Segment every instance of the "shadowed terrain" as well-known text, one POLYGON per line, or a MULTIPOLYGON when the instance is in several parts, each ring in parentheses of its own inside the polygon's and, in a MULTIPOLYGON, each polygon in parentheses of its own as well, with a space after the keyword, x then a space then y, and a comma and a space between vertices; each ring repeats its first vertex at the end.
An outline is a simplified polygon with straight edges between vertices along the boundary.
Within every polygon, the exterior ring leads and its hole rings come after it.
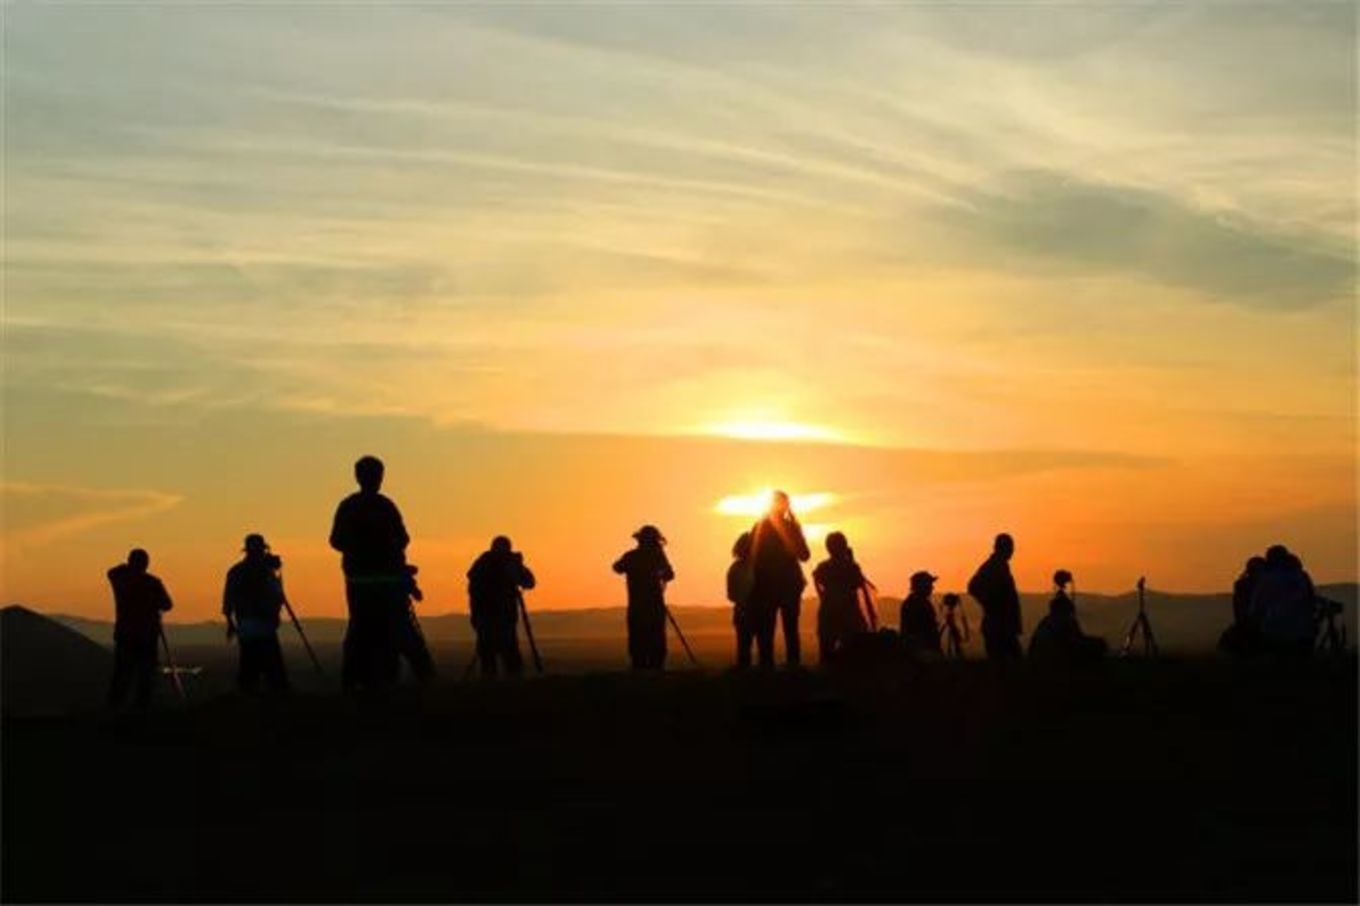
POLYGON ((306 692, 278 702, 207 696, 185 711, 166 705, 141 719, 5 718, 3 896, 7 900, 441 901, 446 900, 1353 900, 1356 896, 1356 663, 1350 659, 1289 667, 1192 660, 1110 661, 1086 673, 1055 673, 978 663, 891 666, 857 673, 682 673, 644 677, 607 673, 492 684, 442 681, 377 701, 306 692))

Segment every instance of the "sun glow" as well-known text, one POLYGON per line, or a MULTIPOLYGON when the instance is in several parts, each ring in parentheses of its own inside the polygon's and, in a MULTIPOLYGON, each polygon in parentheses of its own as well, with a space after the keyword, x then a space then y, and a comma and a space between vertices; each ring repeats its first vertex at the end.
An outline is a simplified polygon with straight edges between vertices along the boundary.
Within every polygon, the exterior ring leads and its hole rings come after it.
MULTIPOLYGON (((754 493, 729 495, 720 499, 713 509, 719 514, 730 516, 759 517, 769 510, 773 493, 772 488, 764 488, 754 493)), ((829 492, 815 492, 802 494, 790 494, 790 501, 793 511, 797 514, 809 513, 826 507, 835 502, 837 496, 829 492)))
POLYGON ((776 420, 737 420, 711 425, 704 429, 705 433, 735 439, 769 441, 843 442, 847 439, 840 431, 823 426, 776 420))

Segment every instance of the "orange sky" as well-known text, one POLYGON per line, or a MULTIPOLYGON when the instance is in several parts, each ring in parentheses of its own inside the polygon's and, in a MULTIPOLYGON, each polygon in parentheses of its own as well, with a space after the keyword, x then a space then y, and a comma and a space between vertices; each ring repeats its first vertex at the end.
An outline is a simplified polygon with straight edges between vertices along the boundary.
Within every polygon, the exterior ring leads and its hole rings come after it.
POLYGON ((1089 590, 1127 590, 1140 573, 1165 590, 1224 590, 1246 556, 1277 540, 1297 548, 1319 581, 1356 579, 1355 10, 1347 4, 1018 6, 805 4, 710 7, 698 18, 679 5, 156 6, 6 8, 3 524, 0 599, 91 616, 110 612, 103 572, 133 545, 147 546, 187 619, 210 616, 243 533, 263 531, 286 560, 290 590, 304 612, 342 613, 338 560, 324 539, 356 456, 373 452, 389 462, 389 492, 406 513, 432 611, 465 608, 461 573, 494 533, 510 533, 540 575, 539 606, 620 604, 623 588, 607 568, 644 520, 670 536, 677 604, 719 604, 730 541, 751 519, 723 500, 777 486, 811 498, 807 523, 846 531, 868 573, 891 595, 920 567, 959 589, 998 530, 1016 534, 1021 585, 1038 590, 1060 565, 1089 590))

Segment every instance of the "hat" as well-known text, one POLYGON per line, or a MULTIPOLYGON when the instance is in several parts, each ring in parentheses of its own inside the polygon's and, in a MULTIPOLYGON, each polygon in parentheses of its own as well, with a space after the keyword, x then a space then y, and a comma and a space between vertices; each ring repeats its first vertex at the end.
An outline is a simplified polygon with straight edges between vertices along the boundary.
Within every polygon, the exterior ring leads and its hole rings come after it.
POLYGON ((261 550, 265 551, 269 550, 269 546, 262 534, 256 533, 252 533, 245 536, 243 546, 243 551, 257 550, 261 550))
POLYGON ((910 578, 910 584, 912 588, 932 584, 938 580, 938 576, 933 575, 925 570, 914 572, 910 578))
POLYGON ((665 544, 666 540, 664 536, 656 526, 649 524, 642 526, 642 527, 632 534, 637 541, 649 541, 661 544, 665 544))

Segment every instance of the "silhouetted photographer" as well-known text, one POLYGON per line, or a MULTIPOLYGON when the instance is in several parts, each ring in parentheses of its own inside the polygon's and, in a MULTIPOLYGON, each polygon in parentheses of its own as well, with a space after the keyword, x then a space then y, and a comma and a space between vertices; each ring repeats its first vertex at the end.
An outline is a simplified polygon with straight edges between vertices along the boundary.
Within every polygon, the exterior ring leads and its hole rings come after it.
POLYGON ((524 668, 517 632, 522 591, 534 588, 536 584, 535 576, 524 564, 523 553, 514 551, 510 538, 498 535, 492 541, 488 550, 479 555, 467 573, 471 623, 477 638, 476 649, 483 677, 496 676, 499 666, 512 676, 519 676, 524 668))
POLYGON ((163 641, 162 613, 172 610, 173 604, 161 580, 149 572, 149 553, 139 548, 131 550, 125 562, 108 570, 107 577, 112 587, 115 605, 114 643, 114 668, 108 692, 108 704, 115 708, 121 706, 130 688, 134 689, 134 704, 141 710, 149 705, 158 669, 157 644, 163 641))
POLYGON ((664 585, 674 579, 674 573, 664 551, 666 540, 658 528, 652 525, 645 525, 633 534, 638 546, 624 554, 613 564, 613 571, 625 576, 627 591, 627 610, 628 648, 632 667, 636 670, 660 670, 664 668, 667 653, 666 640, 666 607, 664 599, 664 585))
POLYGON ((228 570, 224 586, 222 612, 226 620, 228 639, 236 638, 238 643, 237 687, 243 693, 257 692, 261 679, 270 692, 281 693, 289 690, 289 681, 278 637, 281 613, 285 600, 279 573, 282 560, 272 553, 264 537, 256 532, 245 536, 243 547, 244 558, 228 570))

